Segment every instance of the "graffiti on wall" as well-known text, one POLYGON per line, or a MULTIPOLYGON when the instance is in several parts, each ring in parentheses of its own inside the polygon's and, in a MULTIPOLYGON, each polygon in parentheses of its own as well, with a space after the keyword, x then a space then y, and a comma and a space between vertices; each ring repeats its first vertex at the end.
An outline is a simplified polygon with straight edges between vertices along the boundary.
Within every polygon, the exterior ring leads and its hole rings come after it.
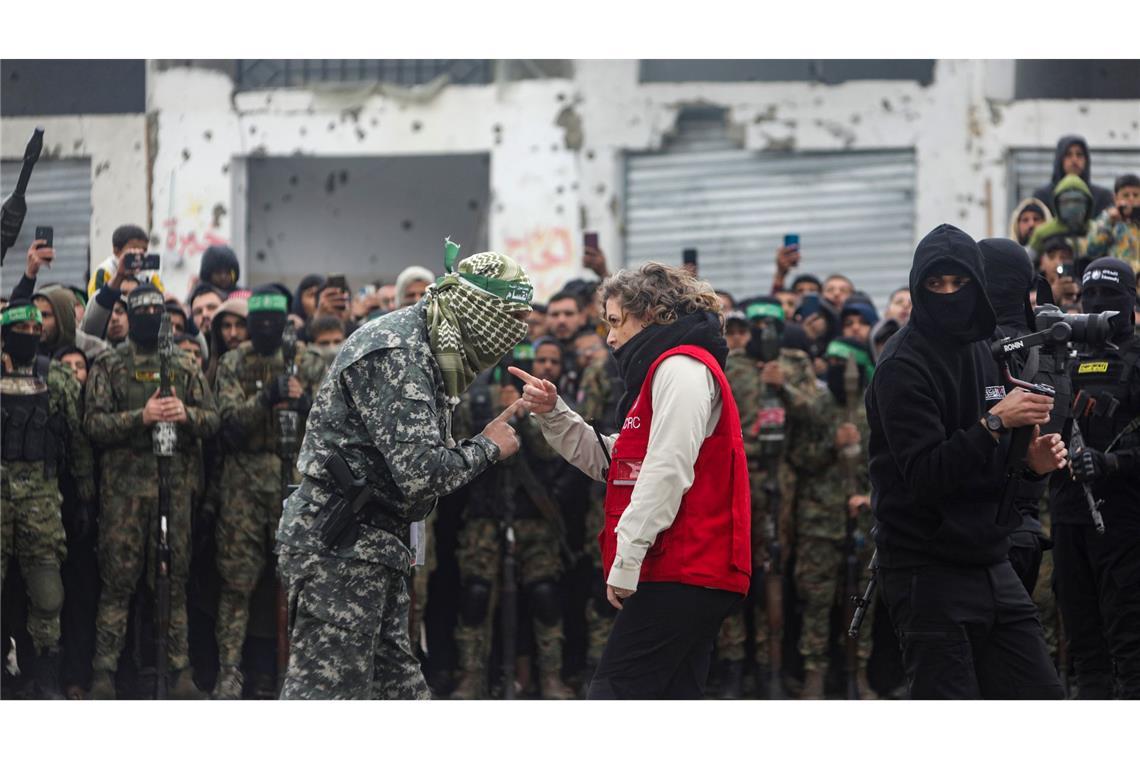
POLYGON ((519 235, 505 234, 503 253, 519 262, 525 269, 535 288, 535 299, 544 301, 559 290, 565 282, 573 277, 577 267, 570 228, 562 226, 535 228, 519 235))
POLYGON ((181 267, 201 255, 207 248, 213 245, 229 245, 228 239, 220 234, 216 227, 206 228, 199 237, 198 231, 194 229, 179 231, 179 218, 171 217, 163 222, 165 232, 164 252, 176 259, 181 267))

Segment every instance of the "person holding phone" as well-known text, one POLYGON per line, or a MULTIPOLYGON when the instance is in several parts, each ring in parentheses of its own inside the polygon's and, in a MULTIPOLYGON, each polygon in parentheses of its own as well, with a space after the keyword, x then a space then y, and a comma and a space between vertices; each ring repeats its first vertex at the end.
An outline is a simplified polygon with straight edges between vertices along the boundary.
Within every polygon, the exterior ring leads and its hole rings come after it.
POLYGON ((1087 253, 1092 258, 1108 256, 1123 260, 1131 267, 1134 273, 1140 273, 1140 175, 1126 174, 1117 178, 1115 185, 1115 203, 1100 214, 1094 221, 1089 233, 1087 253))
MULTIPOLYGON (((89 301, 103 286, 110 285, 114 291, 118 291, 124 278, 132 275, 136 276, 146 268, 146 255, 149 245, 149 236, 141 227, 129 224, 116 228, 112 235, 112 255, 106 258, 93 272, 87 287, 89 301)), ((149 277, 150 282, 161 292, 163 287, 156 270, 149 277)), ((153 269, 157 270, 157 263, 152 260, 153 269)), ((106 307, 108 311, 113 300, 106 307)), ((115 292, 116 299, 121 293, 115 292)))
POLYGON ((724 616, 748 593, 751 569, 749 480, 738 411, 724 371, 728 352, 718 298, 712 288, 680 269, 652 262, 636 270, 622 270, 601 285, 609 338, 627 390, 619 403, 620 433, 603 438, 559 397, 555 385, 512 366, 508 371, 525 381, 523 402, 537 417, 546 440, 565 458, 593 479, 606 481, 605 519, 600 541, 609 603, 619 611, 588 690, 589 699, 701 698, 709 669, 713 642, 724 616))
POLYGON ((773 280, 771 292, 773 294, 785 289, 785 279, 789 272, 799 266, 801 257, 800 250, 800 239, 798 234, 786 234, 782 245, 776 250, 776 268, 773 280))

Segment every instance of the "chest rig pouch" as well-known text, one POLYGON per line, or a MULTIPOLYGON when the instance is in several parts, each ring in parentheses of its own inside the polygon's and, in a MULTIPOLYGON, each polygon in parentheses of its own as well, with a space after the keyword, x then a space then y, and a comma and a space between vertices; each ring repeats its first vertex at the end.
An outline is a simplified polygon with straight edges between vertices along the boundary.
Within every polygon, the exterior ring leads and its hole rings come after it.
POLYGON ((1088 445, 1099 450, 1117 450, 1140 446, 1140 431, 1124 432, 1140 415, 1140 369, 1136 366, 1138 359, 1136 351, 1124 351, 1122 358, 1115 355, 1081 355, 1074 363, 1072 373, 1075 400, 1073 412, 1080 424, 1088 445))
MULTIPOLYGON (((277 453, 278 444, 277 425, 277 415, 274 410, 259 407, 257 422, 250 428, 243 430, 232 429, 227 425, 223 430, 227 450, 236 452, 259 453, 267 452, 277 453)), ((284 372, 284 364, 279 353, 267 357, 250 350, 239 363, 238 378, 244 395, 247 400, 253 397, 262 389, 276 381, 277 376, 284 372)))
MULTIPOLYGON (((129 347, 123 353, 127 381, 125 389, 114 389, 119 411, 129 411, 143 408, 152 395, 161 387, 161 365, 158 353, 137 355, 129 347)), ((153 450, 153 437, 149 434, 132 436, 126 447, 149 452, 153 450)), ((184 400, 184 389, 186 385, 180 371, 172 362, 170 370, 172 374, 171 387, 184 400)), ((186 444, 180 443, 178 448, 183 448, 186 444)), ((179 440, 187 438, 183 435, 179 440)))
POLYGON ((24 376, 6 376, 0 379, 0 418, 0 442, 3 462, 44 462, 45 476, 54 477, 58 470, 59 459, 62 454, 65 426, 60 415, 51 413, 49 389, 45 381, 48 363, 47 357, 40 357, 36 362, 34 374, 24 376))

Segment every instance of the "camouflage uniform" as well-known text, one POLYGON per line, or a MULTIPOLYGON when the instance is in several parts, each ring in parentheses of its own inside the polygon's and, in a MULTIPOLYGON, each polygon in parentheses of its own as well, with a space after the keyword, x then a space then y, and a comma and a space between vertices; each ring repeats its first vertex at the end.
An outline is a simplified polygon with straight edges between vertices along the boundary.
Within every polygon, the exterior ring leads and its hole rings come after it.
MULTIPOLYGON (((562 571, 559 540, 561 503, 580 496, 585 476, 563 460, 545 440, 535 417, 515 421, 522 443, 519 454, 496 467, 474 483, 466 512, 467 521, 459 537, 458 560, 465 596, 470 599, 472 584, 479 587, 474 604, 466 602, 455 635, 464 675, 476 696, 481 690, 489 654, 496 602, 501 592, 502 540, 504 505, 510 505, 515 543, 517 599, 527 594, 538 652, 537 665, 544 687, 558 693, 564 690, 558 680, 562 669, 563 630, 561 616, 561 600, 556 583, 562 571), (555 515, 553 519, 540 508, 530 489, 541 488, 555 515)), ((502 411, 495 404, 493 413, 502 411)))
POLYGON ((1087 255, 1091 258, 1109 256, 1126 261, 1136 274, 1140 274, 1140 224, 1133 221, 1110 221, 1107 208, 1091 224, 1087 240, 1087 255))
POLYGON ((65 535, 61 517, 62 498, 59 487, 60 467, 65 465, 75 480, 79 498, 85 501, 94 500, 92 452, 82 428, 81 386, 70 370, 59 362, 40 359, 35 374, 4 376, 0 381, 0 407, 3 411, 3 467, 0 471, 0 493, 2 497, 0 585, 12 556, 17 557, 26 583, 29 600, 27 630, 38 652, 58 647, 60 637, 60 616, 63 600, 60 566, 66 555, 65 535), (38 453, 28 454, 29 427, 15 428, 13 419, 17 398, 42 397, 45 392, 48 418, 38 426, 36 434, 51 438, 55 443, 38 453), (15 442, 12 437, 18 433, 22 440, 15 442), (41 374, 46 366, 46 378, 41 374))
MULTIPOLYGON (((276 410, 265 406, 259 398, 259 392, 285 371, 281 349, 269 357, 258 354, 247 340, 222 358, 215 381, 215 393, 222 424, 222 444, 225 451, 221 481, 221 507, 216 524, 217 566, 222 583, 218 605, 216 631, 220 666, 224 668, 238 668, 249 621, 251 595, 266 565, 272 561, 273 535, 280 519, 282 499, 282 458, 279 454, 280 433, 276 410)), ((298 378, 308 399, 315 393, 313 378, 320 375, 308 369, 308 354, 303 354, 298 371, 298 378)), ((303 426, 308 402, 303 400, 298 409, 303 426)), ((297 482, 290 464, 289 483, 297 482)))
MULTIPOLYGON (((796 509, 797 556, 795 576, 798 592, 804 606, 800 651, 804 658, 805 671, 823 671, 827 668, 831 609, 834 603, 842 599, 846 552, 845 541, 848 496, 869 493, 870 483, 866 455, 869 432, 864 404, 858 399, 852 405, 853 421, 861 435, 861 452, 849 475, 834 445, 836 430, 847 416, 830 392, 823 392, 812 407, 811 436, 788 450, 788 459, 801 473, 796 509)), ((872 519, 869 510, 862 510, 856 522, 857 559, 860 572, 867 566, 873 549, 870 538, 872 519)), ((858 645, 859 669, 864 673, 870 648, 871 624, 862 625, 858 645)))
MULTIPOLYGON (((127 628, 130 599, 146 567, 147 583, 153 587, 158 509, 158 469, 152 446, 152 427, 143 424, 143 408, 160 383, 160 361, 158 352, 144 353, 130 340, 103 354, 93 364, 86 387, 84 427, 93 444, 101 448, 101 512, 98 549, 102 591, 96 619, 96 650, 93 665, 95 671, 114 672, 127 628)), ((171 364, 172 388, 185 407, 188 421, 178 425, 178 447, 171 465, 172 488, 168 533, 172 556, 170 572, 170 627, 168 633, 168 651, 171 670, 182 670, 188 667, 186 589, 190 559, 191 504, 199 480, 200 440, 215 435, 220 425, 214 399, 197 362, 188 354, 176 349, 171 364)))
MULTIPOLYGON (((600 545, 596 539, 601 534, 604 524, 605 483, 595 481, 589 484, 587 509, 585 517, 585 549, 596 571, 593 597, 586 609, 587 633, 587 662, 593 666, 599 662, 617 611, 607 600, 600 545)), ((584 420, 593 422, 603 437, 618 432, 615 418, 617 404, 624 392, 624 385, 612 355, 607 350, 603 360, 595 361, 586 368, 581 379, 577 411, 584 420)))
POLYGON ((425 301, 366 323, 349 337, 331 366, 312 407, 298 462, 303 487, 287 499, 277 535, 280 573, 289 590, 290 660, 281 696, 285 698, 429 698, 429 692, 409 642, 406 578, 413 558, 409 545, 409 523, 422 519, 434 508, 436 499, 467 484, 498 459, 500 449, 482 434, 456 444, 451 435, 451 413, 441 373, 428 342, 425 301), (356 477, 365 477, 379 507, 357 526, 353 543, 342 548, 324 548, 315 522, 331 493, 331 478, 322 464, 331 453, 341 454, 356 477))
MULTIPOLYGON (((755 649, 757 660, 762 668, 769 667, 769 624, 764 595, 763 572, 769 557, 769 519, 773 519, 785 557, 788 550, 786 544, 785 517, 791 507, 793 493, 790 467, 780 466, 777 473, 782 506, 780 515, 771 515, 770 499, 764 488, 768 473, 758 437, 757 419, 763 391, 761 373, 756 361, 742 349, 730 351, 726 365, 726 375, 739 409, 750 473, 752 516, 752 554, 754 570, 751 599, 755 633, 755 649)), ((778 360, 786 381, 777 394, 786 411, 785 449, 789 448, 796 435, 798 422, 817 395, 816 384, 810 358, 801 350, 783 348, 778 360)), ((728 616, 722 624, 717 641, 719 657, 730 662, 744 661, 747 629, 744 617, 746 609, 728 616)))

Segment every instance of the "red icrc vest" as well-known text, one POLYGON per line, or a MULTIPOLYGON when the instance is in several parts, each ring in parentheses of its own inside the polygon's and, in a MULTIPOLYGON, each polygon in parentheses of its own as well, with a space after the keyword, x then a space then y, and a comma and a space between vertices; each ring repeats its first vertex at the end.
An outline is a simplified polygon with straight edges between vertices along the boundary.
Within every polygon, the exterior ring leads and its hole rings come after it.
POLYGON ((695 464, 693 484, 683 497, 673 525, 661 532, 647 553, 640 571, 640 582, 676 582, 747 594, 752 569, 750 485, 737 406, 723 371, 708 350, 687 344, 663 353, 650 368, 637 399, 627 416, 612 449, 604 509, 604 526, 599 538, 605 574, 607 578, 615 558, 617 539, 614 531, 622 514, 629 505, 640 468, 646 454, 653 417, 652 384, 656 370, 664 359, 676 355, 688 356, 702 362, 714 376, 720 388, 722 403, 721 416, 712 434, 702 444, 695 464))

